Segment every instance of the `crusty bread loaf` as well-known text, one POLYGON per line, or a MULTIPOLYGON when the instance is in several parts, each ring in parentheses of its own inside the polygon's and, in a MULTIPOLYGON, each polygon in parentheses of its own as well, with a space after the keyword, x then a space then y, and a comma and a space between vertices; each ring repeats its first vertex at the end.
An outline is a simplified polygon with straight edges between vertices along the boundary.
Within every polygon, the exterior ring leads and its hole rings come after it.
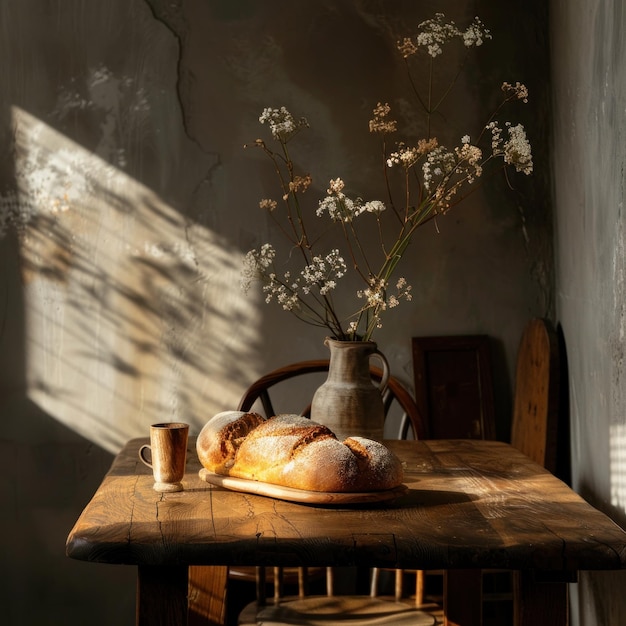
POLYGON ((341 443, 328 428, 298 415, 282 415, 266 419, 254 413, 228 411, 217 415, 207 423, 198 436, 197 445, 198 456, 203 466, 211 472, 241 478, 256 480, 288 487, 321 492, 359 492, 391 489, 403 483, 403 471, 399 459, 380 442, 353 436, 341 443))
POLYGON ((198 437, 196 446, 199 459, 204 467, 215 473, 228 475, 228 471, 234 461, 237 449, 243 440, 250 432, 266 419, 258 414, 239 411, 226 411, 217 414, 204 426, 198 437))

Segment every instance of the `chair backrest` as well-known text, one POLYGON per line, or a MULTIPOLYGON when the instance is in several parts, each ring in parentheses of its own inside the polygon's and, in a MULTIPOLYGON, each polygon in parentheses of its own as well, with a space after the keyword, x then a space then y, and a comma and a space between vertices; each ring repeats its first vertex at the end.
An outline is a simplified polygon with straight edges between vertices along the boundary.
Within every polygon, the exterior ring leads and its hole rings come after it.
MULTIPOLYGON (((374 571, 375 576, 371 579, 369 593, 335 593, 333 567, 328 567, 325 593, 314 592, 311 596, 306 588, 300 585, 296 595, 284 596, 281 592, 281 568, 274 568, 274 577, 269 583, 275 589, 271 600, 263 595, 266 581, 265 568, 258 568, 258 593, 256 602, 247 604, 239 615, 238 624, 242 626, 260 626, 264 624, 301 626, 350 624, 362 626, 434 626, 441 623, 442 611, 437 604, 422 605, 417 600, 409 578, 417 573, 411 570, 374 571)), ((306 571, 301 575, 306 579, 306 571)))
MULTIPOLYGON (((250 411, 259 399, 266 416, 270 417, 276 414, 269 391, 281 382, 297 377, 328 371, 330 360, 324 359, 297 362, 274 370, 261 377, 248 388, 242 396, 238 409, 244 411, 250 411)), ((409 426, 415 439, 421 439, 425 432, 424 422, 420 412, 411 394, 397 378, 390 376, 387 386, 383 394, 383 402, 386 416, 390 415, 390 411, 396 402, 402 411, 398 425, 398 438, 404 439, 408 437, 409 426)), ((310 416, 310 404, 312 394, 303 404, 299 411, 301 415, 310 416)), ((381 369, 371 365, 370 372, 374 381, 380 381, 382 374, 381 369)))
POLYGON ((558 337, 555 330, 547 320, 537 318, 530 321, 524 330, 519 347, 517 360, 511 441, 512 445, 551 472, 556 472, 558 443, 560 363, 558 337))
POLYGON ((436 439, 495 439, 495 417, 490 338, 485 335, 451 335, 445 336, 412 337, 412 348, 416 403, 424 418, 426 429, 425 438, 436 439))
MULTIPOLYGON (((281 604, 284 598, 283 586, 288 577, 298 586, 298 597, 302 599, 309 595, 309 584, 314 580, 325 574, 326 582, 326 597, 335 598, 334 568, 273 568, 273 574, 266 577, 266 568, 255 568, 257 607, 266 605, 268 582, 273 590, 273 606, 280 606, 284 611, 288 605, 281 604)), ((297 362, 271 371, 254 382, 243 394, 238 407, 242 411, 257 409, 259 402, 264 414, 269 417, 276 414, 270 391, 274 393, 280 383, 299 377, 327 372, 329 368, 329 359, 320 359, 297 362)), ((406 439, 410 428, 415 439, 422 438, 425 432, 424 422, 413 396, 397 378, 390 376, 383 394, 383 405, 388 418, 395 403, 402 412, 396 432, 399 438, 406 439)), ((343 616, 362 610, 354 597, 350 600, 341 594, 341 599, 335 608, 343 616)), ((262 624, 264 620, 257 621, 256 608, 249 604, 240 616, 240 624, 262 624)), ((314 381, 313 391, 308 387, 302 406, 298 408, 301 415, 310 416, 310 402, 314 389, 324 380, 318 376, 314 381)), ((394 576, 394 594, 397 601, 405 590, 402 584, 406 571, 396 570, 394 576)), ((370 570, 371 580, 370 597, 375 597, 379 588, 379 580, 382 570, 375 568, 370 570)), ((416 579, 415 586, 420 591, 415 593, 416 602, 422 598, 421 588, 422 582, 421 572, 412 572, 416 579)), ((310 623, 307 621, 300 621, 290 614, 288 619, 281 613, 278 621, 296 624, 310 623)), ((371 365, 370 370, 373 379, 376 383, 381 380, 383 370, 371 365)), ((382 623, 396 624, 400 618, 395 614, 387 615, 387 608, 382 623)), ((426 623, 416 614, 411 614, 411 624, 434 623, 425 614, 426 623)), ((317 615, 315 608, 307 613, 307 619, 313 617, 323 621, 323 616, 317 615)), ((251 568, 236 568, 249 577, 251 568)), ((274 616, 263 616, 271 622, 274 616)), ((234 575, 241 576, 238 570, 234 575)))

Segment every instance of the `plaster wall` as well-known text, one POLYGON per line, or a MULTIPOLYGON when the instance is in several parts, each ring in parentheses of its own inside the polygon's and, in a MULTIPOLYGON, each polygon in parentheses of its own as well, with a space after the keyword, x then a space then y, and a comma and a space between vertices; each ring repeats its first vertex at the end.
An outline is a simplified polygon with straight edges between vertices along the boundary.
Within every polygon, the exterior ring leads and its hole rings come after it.
MULTIPOLYGON (((626 344, 626 276, 624 192, 626 156, 626 7, 621 0, 555 1, 551 2, 551 51, 554 101, 554 172, 556 220, 557 314, 563 328, 570 372, 570 391, 573 483, 576 490, 623 526, 626 522, 626 379, 624 369, 624 355, 626 344)), ((623 593, 626 576, 620 573, 582 574, 580 584, 571 586, 574 624, 601 626, 626 623, 626 600, 623 593)))
POLYGON ((3 472, 1 525, 3 582, 0 588, 3 623, 22 624, 103 624, 133 623, 133 569, 71 562, 64 555, 64 539, 115 453, 127 438, 146 434, 151 422, 186 420, 195 432, 216 412, 234 407, 246 386, 265 370, 299 359, 326 356, 322 333, 263 303, 261 294, 245 296, 238 290, 242 254, 270 237, 270 225, 257 206, 274 186, 266 161, 241 146, 259 135, 258 116, 265 106, 285 106, 308 118, 312 128, 299 161, 315 175, 314 202, 325 193, 328 178, 340 176, 365 198, 379 195, 376 149, 366 127, 378 100, 405 107, 406 84, 395 56, 395 41, 438 10, 465 26, 477 13, 490 26, 495 40, 479 49, 451 98, 445 121, 455 119, 454 138, 481 127, 501 82, 521 80, 530 87, 531 101, 511 116, 525 123, 534 148, 535 176, 493 180, 435 227, 421 229, 404 262, 415 300, 392 311, 375 338, 400 379, 412 383, 411 336, 485 333, 493 339, 500 437, 508 437, 511 374, 521 330, 530 316, 553 316, 552 236, 547 176, 548 103, 546 13, 544 2, 330 0, 322 2, 202 0, 14 0, 0 3, 0 125, 2 157, 0 168, 0 407, 0 466, 3 472))

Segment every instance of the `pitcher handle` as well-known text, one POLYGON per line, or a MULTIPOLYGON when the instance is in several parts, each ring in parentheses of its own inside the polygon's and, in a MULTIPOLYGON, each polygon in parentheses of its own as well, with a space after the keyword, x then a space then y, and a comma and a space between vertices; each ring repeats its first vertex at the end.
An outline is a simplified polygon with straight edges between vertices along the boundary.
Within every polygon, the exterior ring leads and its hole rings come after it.
POLYGON ((385 392, 388 382, 390 374, 390 370, 388 362, 386 358, 383 353, 377 349, 369 356, 373 357, 377 357, 381 361, 382 367, 382 376, 380 381, 378 385, 381 395, 385 392))

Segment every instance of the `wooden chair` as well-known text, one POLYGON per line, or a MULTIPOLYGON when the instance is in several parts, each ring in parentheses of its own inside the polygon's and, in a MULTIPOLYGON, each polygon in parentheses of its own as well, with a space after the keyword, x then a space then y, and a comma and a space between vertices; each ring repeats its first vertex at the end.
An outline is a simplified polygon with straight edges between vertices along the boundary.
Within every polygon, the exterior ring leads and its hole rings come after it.
MULTIPOLYGON (((243 394, 237 409, 245 411, 255 410, 271 417, 280 412, 299 413, 310 417, 310 400, 315 389, 324 379, 323 373, 328 371, 329 359, 297 362, 274 370, 258 379, 243 394), (294 378, 298 383, 310 377, 313 386, 302 385, 301 394, 306 400, 296 410, 288 403, 287 408, 276 410, 274 398, 281 395, 281 383, 288 381, 292 397, 294 378)), ((189 591, 195 610, 190 616, 190 626, 212 626, 229 618, 214 599, 221 594, 216 587, 222 584, 223 568, 211 568, 204 566, 190 567, 190 580, 189 591), (212 614, 203 619, 204 608, 212 614), (217 575, 219 582, 214 582, 217 575)), ((422 437, 425 432, 424 422, 411 394, 397 378, 390 376, 387 386, 383 394, 383 403, 387 419, 394 422, 394 438, 422 437)), ((228 583, 236 585, 255 584, 258 592, 258 573, 254 567, 229 568, 228 583)), ((280 588, 304 585, 303 570, 296 568, 285 568, 280 571, 280 588)), ((326 568, 311 568, 306 574, 305 581, 324 577, 326 568)), ((373 365, 370 369, 373 380, 380 381, 383 371, 373 365)), ((417 577, 419 587, 422 579, 420 572, 417 577)), ((227 603, 229 608, 233 605, 232 598, 227 603)))
MULTIPOLYGON (((558 431, 560 408, 560 348, 557 334, 549 321, 539 318, 530 320, 524 330, 520 342, 517 355, 511 437, 511 444, 537 463, 554 473, 557 467, 558 431)), ((486 602, 501 599, 513 601, 513 613, 522 610, 524 590, 519 586, 519 577, 508 572, 488 570, 478 579, 467 572, 452 574, 463 581, 455 583, 467 589, 472 588, 473 592, 465 603, 467 614, 482 615, 483 607, 475 604, 477 597, 486 602), (490 596, 482 593, 484 581, 487 576, 494 580, 503 579, 501 584, 495 583, 504 593, 490 596)), ((566 592, 564 584, 545 585, 546 594, 554 594, 554 606, 566 605, 557 601, 558 595, 566 592)), ((563 615, 555 615, 554 624, 564 626, 563 615)), ((503 623, 499 616, 494 623, 503 623)))
MULTIPOLYGON (((334 595, 334 569, 330 567, 326 569, 326 594, 309 596, 304 584, 299 585, 298 597, 283 597, 281 593, 282 586, 281 577, 283 572, 282 568, 274 568, 274 599, 269 603, 264 593, 265 583, 265 568, 257 568, 259 591, 257 601, 247 605, 240 614, 238 622, 239 626, 260 626, 265 624, 275 626, 344 626, 348 623, 352 626, 434 626, 438 623, 437 616, 441 613, 438 606, 426 607, 417 607, 414 602, 404 599, 402 579, 405 572, 401 570, 395 570, 394 596, 380 596, 378 590, 378 570, 373 570, 370 595, 334 595)), ((306 580, 306 574, 300 567, 301 581, 306 580)))
MULTIPOLYGON (((277 414, 270 394, 275 394, 280 383, 315 374, 323 374, 328 371, 329 359, 319 359, 298 362, 269 372, 254 383, 244 392, 238 408, 245 411, 260 410, 267 416, 277 414)), ((414 439, 423 436, 425 428, 421 415, 411 394, 397 378, 391 376, 383 393, 383 403, 387 420, 391 420, 392 412, 396 411, 393 431, 396 438, 407 439, 410 433, 414 439)), ((300 568, 281 568, 276 570, 273 580, 274 598, 274 606, 281 606, 280 615, 286 612, 285 604, 279 602, 283 587, 287 585, 298 586, 300 596, 304 595, 306 585, 311 581, 327 575, 327 593, 333 587, 331 578, 333 570, 328 568, 315 568, 305 571, 300 568)), ((339 596, 341 601, 334 600, 328 605, 328 599, 324 600, 325 611, 332 605, 336 611, 340 609, 346 614, 356 610, 361 611, 365 605, 371 608, 382 605, 364 596, 339 596)), ((257 598, 264 603, 266 581, 259 582, 259 571, 252 568, 233 568, 228 575, 231 580, 254 580, 257 586, 257 598)), ((372 365, 370 369, 373 380, 380 381, 383 371, 372 365)), ((307 399, 311 397, 314 390, 323 381, 323 377, 314 381, 315 386, 302 393, 307 399)), ((302 404, 299 411, 301 415, 310 416, 310 401, 302 404)), ((421 591, 422 579, 422 572, 415 572, 416 586, 421 591)), ((320 601, 309 598, 306 602, 308 609, 313 610, 313 605, 320 601)), ((248 606, 247 613, 244 618, 249 621, 253 604, 248 606)), ((378 578, 379 572, 375 569, 372 573, 372 579, 378 578)), ((394 613, 398 609, 406 610, 406 604, 394 608, 394 613)), ((390 607, 386 602, 382 604, 388 611, 390 607)), ((330 617, 326 615, 324 623, 330 617)))
MULTIPOLYGON (((495 420, 494 397, 490 340, 487 335, 451 335, 447 336, 421 336, 412 338, 413 367, 416 403, 424 422, 422 439, 495 439, 495 420)), ((426 594, 430 601, 443 602, 443 571, 429 570, 422 577, 421 593, 426 594)), ((424 601, 424 595, 419 600, 424 601)))

